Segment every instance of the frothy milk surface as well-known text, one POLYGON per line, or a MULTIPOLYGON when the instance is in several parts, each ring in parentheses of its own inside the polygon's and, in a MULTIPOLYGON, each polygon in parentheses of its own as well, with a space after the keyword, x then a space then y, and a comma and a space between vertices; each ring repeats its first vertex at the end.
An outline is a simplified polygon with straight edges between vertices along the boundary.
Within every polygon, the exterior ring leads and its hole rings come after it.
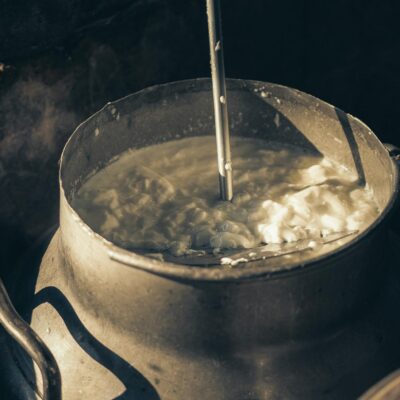
POLYGON ((233 137, 231 142, 233 166, 234 197, 232 202, 219 201, 215 143, 213 135, 183 139, 124 152, 107 166, 90 177, 75 194, 72 205, 81 217, 92 229, 111 241, 125 248, 153 251, 167 251, 177 256, 206 248, 218 249, 252 248, 264 243, 292 242, 300 239, 320 237, 335 232, 365 229, 377 216, 379 211, 370 189, 358 186, 356 176, 337 163, 299 148, 254 139, 233 137))

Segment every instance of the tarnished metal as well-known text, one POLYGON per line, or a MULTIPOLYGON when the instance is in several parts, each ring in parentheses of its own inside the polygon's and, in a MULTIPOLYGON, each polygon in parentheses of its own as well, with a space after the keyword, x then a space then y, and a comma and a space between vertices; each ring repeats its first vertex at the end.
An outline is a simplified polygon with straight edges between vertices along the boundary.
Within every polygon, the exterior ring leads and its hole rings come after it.
MULTIPOLYGON (((72 208, 70 202, 74 192, 87 175, 127 148, 138 147, 186 136, 210 134, 212 109, 209 80, 193 80, 150 88, 109 105, 80 126, 69 140, 62 155, 60 173, 60 226, 43 259, 33 291, 33 303, 22 300, 22 306, 34 329, 52 351, 62 372, 64 399, 110 399, 119 398, 177 400, 230 399, 234 400, 295 399, 341 399, 357 397, 371 384, 387 373, 400 359, 400 349, 391 351, 391 362, 378 362, 389 350, 375 339, 384 314, 377 309, 386 274, 386 224, 399 190, 397 166, 372 132, 362 123, 321 101, 298 91, 277 85, 247 81, 228 81, 233 134, 297 144, 330 157, 357 172, 361 166, 366 181, 376 194, 382 213, 368 230, 318 251, 288 255, 239 268, 200 268, 161 262, 119 248, 92 231, 72 208), (349 120, 345 131, 336 113, 349 120), (352 135, 354 150, 349 148, 347 136, 352 135), (280 124, 273 123, 277 113, 280 124), (370 311, 372 318, 364 318, 370 311)), ((33 370, 16 349, 10 351, 18 361, 19 378, 28 392, 29 380, 36 380, 33 370)), ((399 331, 397 327, 384 338, 388 344, 399 331)))

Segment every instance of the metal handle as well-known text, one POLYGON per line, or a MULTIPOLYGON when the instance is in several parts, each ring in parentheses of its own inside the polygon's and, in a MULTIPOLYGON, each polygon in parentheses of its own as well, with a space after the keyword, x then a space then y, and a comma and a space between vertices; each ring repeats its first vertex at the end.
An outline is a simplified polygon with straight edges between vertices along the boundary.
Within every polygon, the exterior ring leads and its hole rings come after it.
POLYGON ((400 212, 400 148, 392 144, 384 143, 384 146, 388 152, 389 155, 396 164, 397 162, 398 170, 398 186, 394 209, 394 218, 392 218, 391 228, 396 232, 400 234, 400 218, 399 220, 400 212))
POLYGON ((400 370, 397 370, 376 384, 364 394, 360 398, 359 400, 396 400, 400 399, 400 370))
POLYGON ((61 400, 61 375, 57 364, 51 352, 39 337, 23 319, 22 319, 13 306, 1 278, 0 279, 0 323, 4 328, 21 346, 29 355, 38 366, 42 375, 43 387, 42 399, 46 400, 61 400))
POLYGON ((392 144, 388 143, 384 143, 384 146, 387 150, 391 158, 400 163, 400 148, 392 144))

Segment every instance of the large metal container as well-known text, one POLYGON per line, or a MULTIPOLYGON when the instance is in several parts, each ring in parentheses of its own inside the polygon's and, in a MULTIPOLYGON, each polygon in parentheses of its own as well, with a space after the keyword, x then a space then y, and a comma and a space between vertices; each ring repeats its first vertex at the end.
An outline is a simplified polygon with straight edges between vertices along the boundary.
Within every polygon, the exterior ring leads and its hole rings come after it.
MULTIPOLYGON (((88 175, 128 148, 137 148, 183 137, 212 134, 213 130, 211 84, 206 78, 152 87, 108 105, 77 128, 64 148, 60 169, 60 225, 42 261, 32 297, 25 291, 21 299, 23 314, 52 352, 61 370, 64 399, 106 399, 117 398, 177 400, 227 399, 232 400, 289 399, 352 399, 389 371, 400 357, 400 349, 393 350, 390 362, 375 362, 385 351, 369 324, 362 329, 359 322, 380 296, 386 275, 387 223, 399 192, 398 168, 388 151, 362 122, 318 99, 293 89, 268 83, 238 80, 228 80, 228 100, 232 134, 294 144, 309 148, 339 162, 358 174, 360 184, 368 184, 374 191, 381 213, 371 226, 360 234, 314 252, 304 252, 231 269, 190 267, 158 261, 119 248, 91 230, 70 205, 73 194, 88 175)), ((13 371, 15 379, 20 380, 21 393, 30 393, 29 388, 40 376, 17 348, 8 352, 19 360, 13 371)))

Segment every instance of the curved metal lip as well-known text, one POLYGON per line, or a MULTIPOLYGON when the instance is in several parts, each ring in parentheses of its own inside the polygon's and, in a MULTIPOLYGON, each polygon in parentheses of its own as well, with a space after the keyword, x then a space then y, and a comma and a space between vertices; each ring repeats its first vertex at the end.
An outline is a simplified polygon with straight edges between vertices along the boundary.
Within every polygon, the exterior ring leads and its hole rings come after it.
MULTIPOLYGON (((391 197, 386 206, 371 225, 346 243, 331 251, 300 263, 293 263, 283 267, 279 267, 273 270, 267 264, 263 266, 225 269, 221 266, 213 267, 199 267, 173 263, 156 260, 125 249, 116 245, 91 229, 81 218, 71 205, 66 197, 61 175, 63 168, 64 157, 70 142, 78 133, 81 127, 101 113, 107 108, 118 104, 128 98, 145 94, 159 88, 177 85, 194 84, 200 82, 210 82, 210 78, 196 78, 194 79, 182 80, 151 86, 108 103, 95 113, 79 124, 66 142, 60 157, 59 178, 60 197, 64 199, 69 211, 78 225, 93 239, 103 246, 110 259, 124 265, 154 274, 162 277, 180 280, 222 282, 250 280, 260 278, 269 280, 283 278, 291 275, 310 271, 315 268, 321 268, 333 259, 345 257, 347 253, 352 251, 357 243, 373 234, 381 223, 385 220, 393 209, 396 201, 400 200, 400 169, 389 155, 393 171, 395 184, 391 197)), ((300 93, 329 107, 334 107, 319 98, 290 87, 274 83, 251 80, 237 79, 227 79, 228 83, 238 84, 238 86, 246 87, 247 83, 255 85, 271 84, 278 87, 300 93)), ((367 125, 357 118, 347 114, 370 131, 373 136, 381 143, 374 133, 367 125)))

